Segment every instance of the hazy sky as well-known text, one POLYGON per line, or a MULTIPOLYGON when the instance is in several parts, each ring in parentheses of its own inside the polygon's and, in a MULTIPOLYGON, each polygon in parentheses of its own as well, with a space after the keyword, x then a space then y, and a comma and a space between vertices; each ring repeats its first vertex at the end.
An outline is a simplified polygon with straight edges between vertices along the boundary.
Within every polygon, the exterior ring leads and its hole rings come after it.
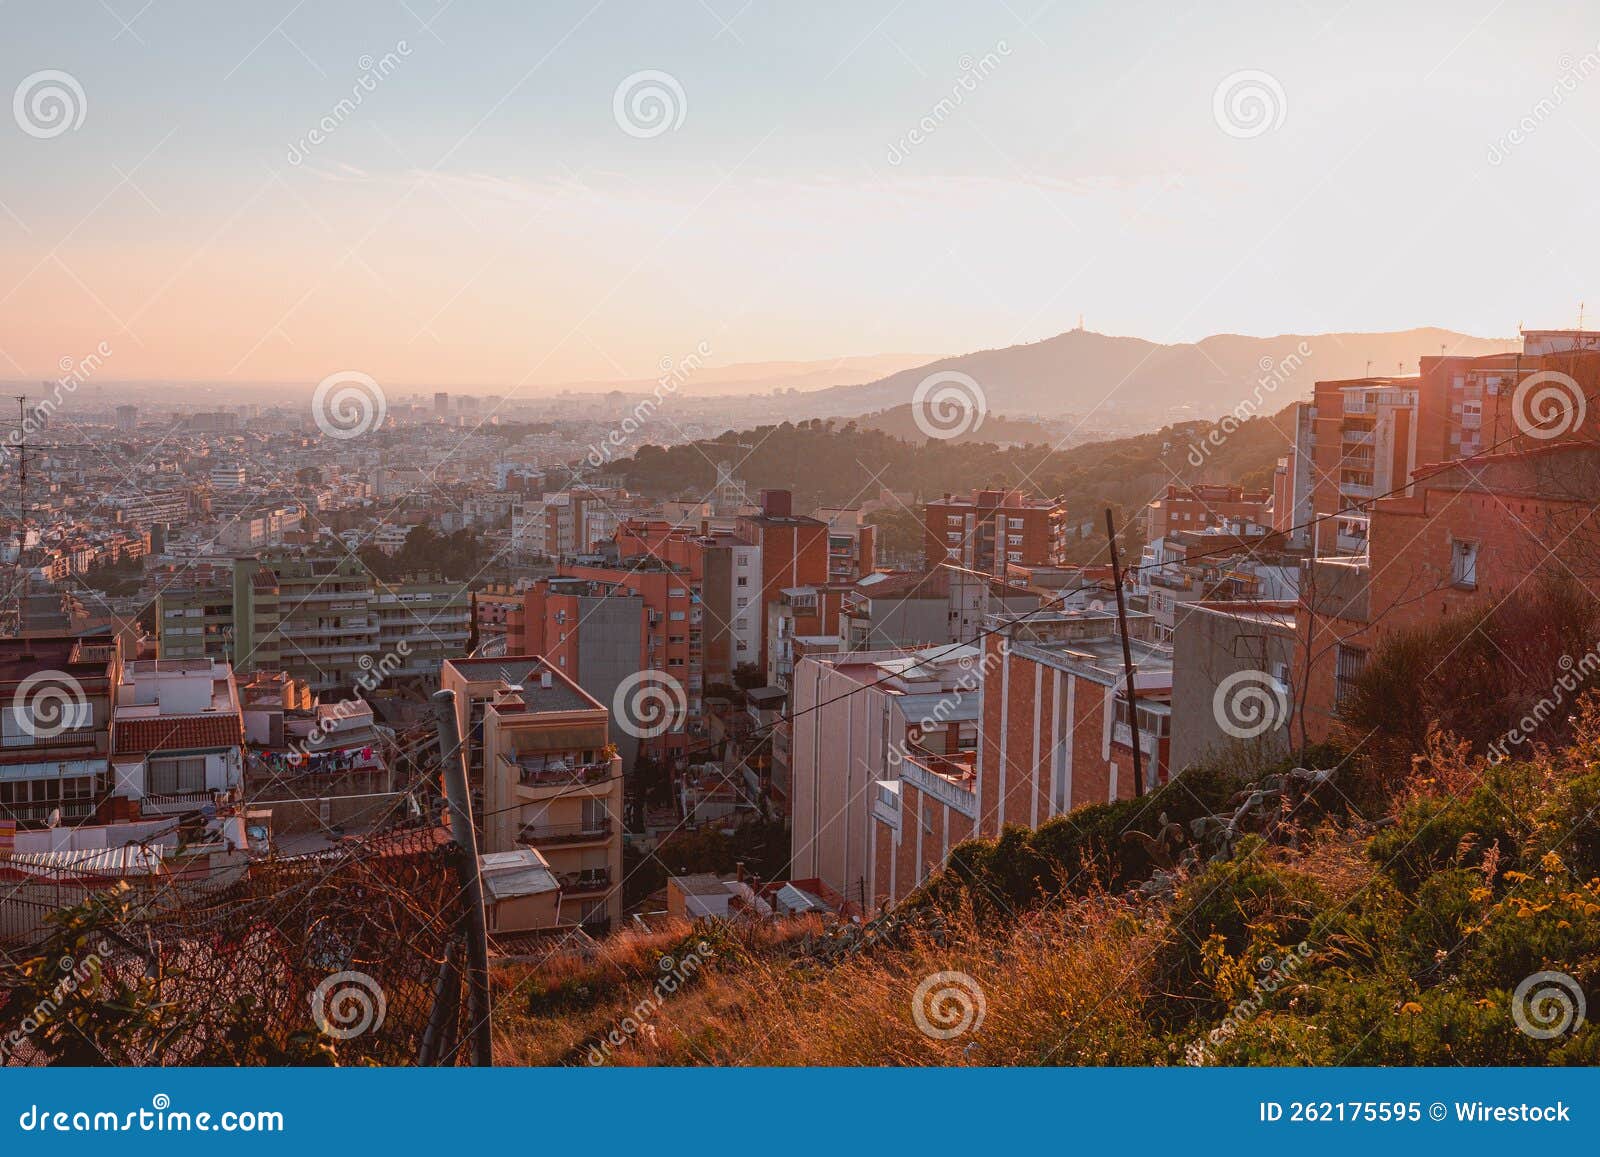
POLYGON ((347 368, 396 384, 516 384, 649 375, 706 342, 718 363, 902 351, 955 352, 1037 339, 1075 325, 1156 339, 1441 325, 1489 336, 1573 321, 1600 259, 1594 180, 1600 161, 1600 6, 1486 1, 1210 4, 701 0, 643 3, 374 0, 368 3, 9 0, 0 10, 0 154, 0 377, 41 377, 107 343, 106 377, 313 381, 347 368), (618 87, 641 71, 671 107, 664 122, 648 121, 618 87), (1243 104, 1216 98, 1230 76, 1243 104))

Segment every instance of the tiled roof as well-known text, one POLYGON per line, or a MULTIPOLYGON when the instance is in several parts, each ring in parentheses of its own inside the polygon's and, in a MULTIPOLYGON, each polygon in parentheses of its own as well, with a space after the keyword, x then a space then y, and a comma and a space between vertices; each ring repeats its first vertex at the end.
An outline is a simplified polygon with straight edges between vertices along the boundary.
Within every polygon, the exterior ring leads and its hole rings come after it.
POLYGON ((176 750, 194 750, 242 745, 244 739, 242 717, 238 714, 212 715, 120 720, 114 721, 112 732, 113 753, 118 754, 176 750))

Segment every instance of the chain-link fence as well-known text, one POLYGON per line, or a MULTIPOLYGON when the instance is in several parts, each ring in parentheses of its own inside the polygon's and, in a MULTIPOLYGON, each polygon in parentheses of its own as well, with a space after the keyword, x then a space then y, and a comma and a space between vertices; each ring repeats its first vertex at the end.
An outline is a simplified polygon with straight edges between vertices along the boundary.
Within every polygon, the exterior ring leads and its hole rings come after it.
POLYGON ((374 1064, 457 1063, 462 1049, 459 954, 460 894, 448 830, 430 824, 394 826, 320 855, 254 862, 236 871, 187 880, 182 874, 119 881, 0 860, 0 1064, 374 1064))

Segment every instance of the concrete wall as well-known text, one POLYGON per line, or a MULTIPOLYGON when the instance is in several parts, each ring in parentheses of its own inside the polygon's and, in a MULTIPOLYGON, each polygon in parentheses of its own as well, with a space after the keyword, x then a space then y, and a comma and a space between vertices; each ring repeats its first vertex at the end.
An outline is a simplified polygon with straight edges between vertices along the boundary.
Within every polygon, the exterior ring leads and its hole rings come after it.
MULTIPOLYGON (((581 628, 576 672, 570 673, 579 686, 610 710, 616 690, 623 680, 640 669, 642 604, 638 598, 609 596, 602 598, 583 597, 578 600, 581 628)), ((617 746, 625 772, 632 772, 638 753, 640 740, 615 724, 614 717, 609 730, 611 742, 617 746)))
MULTIPOLYGON (((1173 638, 1173 664, 1171 766, 1175 775, 1210 754, 1245 742, 1261 752, 1283 753, 1291 746, 1295 693, 1284 675, 1293 668, 1297 642, 1293 628, 1246 610, 1236 614, 1200 606, 1180 606, 1173 638), (1274 692, 1268 680, 1281 679, 1283 684, 1273 723, 1259 736, 1243 739, 1222 729, 1223 718, 1233 718, 1236 724, 1247 721, 1216 709, 1219 687, 1234 674, 1241 677, 1232 685, 1240 691, 1258 688, 1269 698, 1274 692)), ((1264 706, 1270 700, 1257 699, 1264 706)))

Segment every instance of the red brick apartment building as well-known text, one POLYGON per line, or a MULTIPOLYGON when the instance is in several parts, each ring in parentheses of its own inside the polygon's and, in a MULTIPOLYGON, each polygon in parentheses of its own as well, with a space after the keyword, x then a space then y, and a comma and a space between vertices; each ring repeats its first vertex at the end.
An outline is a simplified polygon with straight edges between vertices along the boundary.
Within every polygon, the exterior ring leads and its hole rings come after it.
MULTIPOLYGON (((643 555, 616 563, 573 563, 563 566, 560 574, 534 583, 523 596, 522 605, 507 616, 507 653, 546 656, 555 667, 602 703, 609 704, 620 681, 633 671, 651 669, 668 673, 684 687, 687 711, 682 726, 640 741, 640 749, 656 759, 682 754, 700 720, 704 680, 702 638, 704 620, 699 583, 691 570, 664 563, 656 557, 643 555)), ((627 736, 614 733, 614 740, 630 761, 634 747, 627 736)))
POLYGON ((1233 484, 1215 484, 1187 487, 1174 484, 1168 486, 1164 495, 1152 501, 1147 508, 1146 539, 1151 542, 1171 532, 1204 530, 1239 518, 1265 525, 1269 520, 1272 503, 1272 492, 1268 490, 1248 490, 1233 484))
POLYGON ((761 670, 768 670, 770 643, 765 628, 771 606, 781 600, 784 589, 827 584, 830 567, 828 524, 817 519, 793 514, 791 493, 786 490, 761 490, 759 512, 737 517, 733 536, 739 543, 756 548, 755 564, 760 574, 747 608, 754 616, 761 632, 758 655, 752 657, 761 670))
POLYGON ((1411 494, 1376 502, 1371 518, 1371 546, 1367 556, 1309 561, 1302 576, 1300 643, 1296 649, 1295 685, 1304 687, 1304 726, 1312 742, 1328 737, 1336 728, 1339 705, 1373 649, 1394 634, 1433 623, 1455 613, 1514 597, 1542 574, 1565 575, 1591 586, 1600 580, 1600 518, 1595 517, 1600 490, 1600 443, 1552 442, 1536 449, 1489 455, 1418 478, 1411 494))
POLYGON ((1004 573, 1006 565, 1053 566, 1064 559, 1064 541, 1069 528, 1067 507, 1060 500, 1030 497, 1018 489, 978 490, 963 498, 946 493, 940 500, 925 502, 923 512, 925 563, 929 568, 948 561, 972 570, 998 575, 1004 573))
MULTIPOLYGON (((954 845, 973 836, 995 837, 1006 823, 1033 826, 1080 807, 1134 796, 1132 729, 1125 696, 1120 641, 1111 612, 1081 611, 990 618, 981 662, 974 669, 981 686, 976 745, 972 751, 909 748, 896 777, 871 784, 869 859, 873 904, 898 903, 943 862, 954 845)), ((1142 637, 1132 641, 1140 720, 1139 735, 1146 779, 1152 785, 1166 781, 1170 739, 1171 651, 1142 637)), ((1137 614, 1130 623, 1131 633, 1146 635, 1149 619, 1137 614)))
POLYGON ((1565 397, 1570 408, 1576 394, 1592 400, 1600 389, 1600 335, 1581 331, 1523 331, 1523 350, 1484 356, 1423 356, 1418 376, 1366 378, 1317 382, 1312 402, 1301 405, 1294 454, 1280 466, 1277 482, 1283 497, 1275 506, 1293 514, 1279 516, 1278 530, 1315 516, 1326 519, 1315 526, 1318 555, 1365 553, 1368 546, 1370 505, 1375 496, 1408 489, 1411 476, 1423 467, 1470 457, 1491 450, 1525 449, 1583 434, 1562 427, 1560 400, 1565 397), (1556 408, 1541 413, 1541 395, 1556 408), (1541 429, 1540 418, 1554 416, 1541 429))

